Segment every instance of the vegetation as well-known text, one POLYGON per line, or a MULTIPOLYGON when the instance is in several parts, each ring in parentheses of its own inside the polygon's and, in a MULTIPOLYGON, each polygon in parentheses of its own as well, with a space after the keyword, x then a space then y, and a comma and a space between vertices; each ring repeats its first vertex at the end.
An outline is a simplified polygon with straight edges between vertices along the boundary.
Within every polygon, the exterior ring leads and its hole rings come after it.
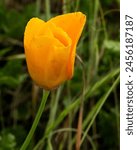
POLYGON ((77 48, 77 55, 75 65, 75 71, 73 79, 66 82, 55 90, 51 91, 46 103, 45 108, 34 135, 29 145, 28 150, 41 150, 45 149, 50 150, 74 150, 77 144, 81 144, 81 150, 119 150, 119 99, 119 58, 120 60, 119 51, 119 22, 120 18, 119 7, 120 0, 103 0, 49 0, 1 0, 0 3, 0 150, 18 150, 24 141, 32 125, 41 101, 42 93, 42 89, 36 86, 31 79, 27 70, 24 52, 23 43, 24 29, 29 19, 36 16, 42 19, 47 20, 54 16, 65 13, 77 11, 83 12, 87 17, 87 22, 77 48), (79 124, 82 125, 82 129, 81 140, 79 141, 77 137, 77 133, 80 133, 80 128, 78 128, 78 119, 83 118, 79 124), (81 112, 83 111, 83 117, 81 112))

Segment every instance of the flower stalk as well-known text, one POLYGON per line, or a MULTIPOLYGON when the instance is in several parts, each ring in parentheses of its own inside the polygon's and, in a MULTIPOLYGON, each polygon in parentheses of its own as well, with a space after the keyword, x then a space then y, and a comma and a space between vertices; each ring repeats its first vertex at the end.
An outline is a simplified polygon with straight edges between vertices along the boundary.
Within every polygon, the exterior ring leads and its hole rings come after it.
POLYGON ((46 102, 49 94, 49 91, 47 91, 43 90, 43 94, 40 106, 37 113, 34 121, 28 135, 27 136, 23 144, 22 145, 21 149, 19 150, 26 150, 26 149, 28 146, 32 138, 32 136, 33 136, 35 131, 40 119, 45 107, 46 102))

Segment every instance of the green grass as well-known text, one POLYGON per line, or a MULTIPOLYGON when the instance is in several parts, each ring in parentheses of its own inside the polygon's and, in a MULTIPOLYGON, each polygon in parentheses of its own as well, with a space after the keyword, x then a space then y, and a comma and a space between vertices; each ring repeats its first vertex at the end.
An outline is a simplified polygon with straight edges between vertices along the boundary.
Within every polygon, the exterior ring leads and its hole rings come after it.
POLYGON ((107 0, 103 1, 99 0, 65 0, 61 1, 55 0, 32 1, 26 0, 26 2, 17 0, 7 1, 1 0, 0 5, 0 140, 0 150, 19 150, 29 132, 30 129, 41 101, 42 94, 42 90, 33 83, 27 71, 23 45, 23 37, 26 24, 29 19, 36 16, 45 20, 57 15, 76 11, 80 11, 86 14, 87 18, 86 24, 77 48, 77 53, 74 76, 71 80, 66 82, 55 90, 51 91, 51 92, 46 103, 45 109, 40 120, 33 137, 29 145, 28 149, 41 150, 45 149, 50 150, 71 150, 75 149, 76 145, 80 145, 81 150, 100 150, 104 149, 109 150, 119 150, 119 107, 120 103, 119 84, 119 42, 119 1, 115 0, 111 1, 107 0), (77 133, 81 133, 81 138, 78 140, 77 133), (82 119, 79 123, 80 127, 78 129, 78 121, 81 117, 82 119), (82 110, 82 113, 78 113, 82 110))

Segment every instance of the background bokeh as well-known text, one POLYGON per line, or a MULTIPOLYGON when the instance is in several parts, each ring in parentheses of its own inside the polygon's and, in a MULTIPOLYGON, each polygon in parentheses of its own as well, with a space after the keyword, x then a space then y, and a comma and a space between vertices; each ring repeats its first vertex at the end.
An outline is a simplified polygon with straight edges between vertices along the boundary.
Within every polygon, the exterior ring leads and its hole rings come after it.
POLYGON ((71 12, 80 11, 87 15, 87 21, 83 32, 77 47, 77 56, 75 64, 75 71, 73 79, 66 82, 58 88, 50 93, 45 109, 32 140, 27 150, 37 149, 40 150, 44 149, 51 150, 74 150, 76 143, 76 134, 79 115, 80 103, 82 97, 84 94, 82 133, 82 137, 81 150, 119 150, 119 78, 119 62, 120 57, 119 53, 120 47, 119 49, 120 12, 119 8, 120 0, 0 0, 0 150, 19 150, 24 140, 27 135, 32 124, 39 106, 42 94, 42 90, 34 84, 29 75, 27 69, 24 52, 23 43, 24 30, 29 19, 35 16, 45 20, 47 20, 54 16, 71 12), (83 83, 83 73, 85 78, 83 83))

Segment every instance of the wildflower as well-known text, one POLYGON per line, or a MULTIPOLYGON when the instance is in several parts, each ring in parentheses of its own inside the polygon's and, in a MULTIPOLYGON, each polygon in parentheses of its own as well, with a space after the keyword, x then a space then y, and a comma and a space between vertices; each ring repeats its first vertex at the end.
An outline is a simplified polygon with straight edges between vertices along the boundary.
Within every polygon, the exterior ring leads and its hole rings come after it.
POLYGON ((52 89, 56 87, 65 81, 71 79, 73 75, 74 66, 76 50, 76 47, 82 31, 86 20, 86 16, 80 12, 75 12, 57 16, 53 18, 46 22, 40 19, 36 18, 32 18, 28 23, 25 30, 24 37, 24 45, 28 70, 33 80, 40 86, 46 89, 52 89))

